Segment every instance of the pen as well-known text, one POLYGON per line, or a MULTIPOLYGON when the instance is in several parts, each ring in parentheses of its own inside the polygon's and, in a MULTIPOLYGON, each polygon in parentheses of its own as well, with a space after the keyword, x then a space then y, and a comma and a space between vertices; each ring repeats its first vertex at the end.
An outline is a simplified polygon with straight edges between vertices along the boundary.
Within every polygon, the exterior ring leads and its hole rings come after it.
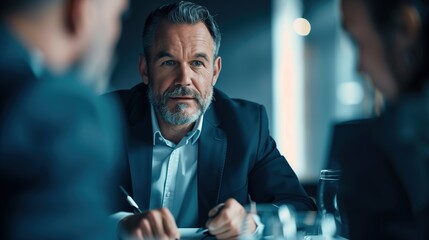
POLYGON ((142 212, 137 204, 134 200, 121 185, 119 187, 125 195, 127 200, 127 201, 133 209, 135 214, 142 213, 142 212))
POLYGON ((257 214, 256 206, 256 202, 253 201, 250 194, 248 194, 248 198, 250 205, 250 213, 253 214, 257 214))
MULTIPOLYGON (((218 204, 215 208, 216 208, 216 211, 214 215, 208 218, 210 219, 208 220, 216 218, 220 213, 221 211, 224 207, 224 203, 222 203, 218 204)), ((209 230, 206 228, 202 227, 197 230, 197 233, 205 234, 210 235, 209 230)))

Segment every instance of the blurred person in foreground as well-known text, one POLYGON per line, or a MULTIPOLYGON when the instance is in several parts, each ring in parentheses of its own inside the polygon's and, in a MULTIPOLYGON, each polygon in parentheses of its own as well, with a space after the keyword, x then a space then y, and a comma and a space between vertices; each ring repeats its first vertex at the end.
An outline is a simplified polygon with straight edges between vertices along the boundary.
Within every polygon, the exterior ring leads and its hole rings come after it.
POLYGON ((341 198, 349 219, 350 239, 429 239, 429 88, 429 22, 429 0, 341 0, 343 26, 356 43, 359 55, 359 70, 369 76, 375 87, 383 93, 387 101, 387 106, 379 117, 363 121, 353 127, 355 131, 349 131, 348 137, 337 155, 343 170, 343 176, 341 188, 341 198))
MULTIPOLYGON (((140 60, 140 71, 143 82, 131 89, 118 91, 113 94, 119 97, 126 115, 129 135, 127 145, 129 155, 123 160, 126 165, 122 184, 131 194, 141 208, 148 211, 141 214, 133 215, 122 213, 121 226, 125 234, 132 234, 138 238, 157 237, 179 238, 177 227, 207 227, 210 233, 219 239, 237 238, 245 211, 243 205, 249 204, 250 198, 257 203, 290 204, 300 211, 315 210, 314 202, 308 197, 285 158, 281 155, 269 133, 267 116, 264 106, 244 100, 233 99, 214 87, 220 75, 222 64, 218 53, 220 45, 220 31, 213 17, 205 7, 189 2, 178 2, 163 6, 151 12, 146 21, 143 33, 144 52, 140 60), (218 215, 214 217, 219 208, 220 204, 224 204, 218 215)), ((248 231, 256 231, 257 223, 251 220, 248 231)), ((126 203, 120 210, 127 210, 126 203)))
POLYGON ((102 101, 96 94, 106 83, 102 82, 108 69, 114 45, 120 32, 120 17, 127 6, 127 0, 15 0, 0 2, 1 21, 0 28, 0 193, 0 239, 108 239, 115 236, 114 229, 108 222, 108 216, 111 205, 106 187, 119 152, 116 141, 121 136, 119 122, 113 102, 102 101))

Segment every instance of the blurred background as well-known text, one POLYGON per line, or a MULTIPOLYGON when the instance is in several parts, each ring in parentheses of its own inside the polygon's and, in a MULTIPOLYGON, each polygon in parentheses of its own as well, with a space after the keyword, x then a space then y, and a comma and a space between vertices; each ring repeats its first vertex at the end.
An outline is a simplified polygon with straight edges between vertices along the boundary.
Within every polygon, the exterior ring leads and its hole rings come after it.
MULTIPOLYGON (((206 6, 215 17, 221 30, 222 40, 220 50, 223 66, 217 87, 233 97, 246 99, 262 104, 266 107, 270 120, 270 130, 281 152, 289 162, 306 188, 313 197, 320 170, 324 168, 329 160, 329 153, 332 125, 337 122, 366 117, 374 115, 374 91, 370 83, 361 77, 356 70, 356 55, 352 44, 341 28, 338 0, 225 0, 211 1, 195 0, 195 2, 206 6)), ((141 34, 145 19, 150 11, 159 6, 171 2, 162 0, 132 0, 129 11, 124 20, 123 31, 118 47, 115 67, 113 71, 109 91, 128 88, 140 83, 137 65, 139 54, 142 50, 141 43, 141 34)))

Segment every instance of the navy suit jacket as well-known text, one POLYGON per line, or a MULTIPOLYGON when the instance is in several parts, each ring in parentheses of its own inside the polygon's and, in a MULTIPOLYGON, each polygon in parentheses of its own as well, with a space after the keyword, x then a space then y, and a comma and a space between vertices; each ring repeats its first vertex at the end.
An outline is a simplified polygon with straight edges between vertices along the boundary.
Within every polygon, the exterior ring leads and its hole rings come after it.
MULTIPOLYGON (((208 211, 217 204, 223 202, 229 198, 234 198, 243 205, 248 203, 248 194, 258 203, 292 204, 297 210, 315 210, 315 205, 302 188, 295 174, 285 159, 277 150, 275 142, 269 134, 267 114, 263 106, 243 100, 231 99, 219 90, 214 89, 214 100, 204 116, 202 131, 199 139, 198 164, 197 171, 199 215, 199 225, 202 226, 206 223, 208 211)), ((148 209, 150 200, 153 138, 150 113, 150 106, 147 96, 147 86, 142 83, 129 90, 123 90, 113 93, 119 97, 126 116, 128 129, 127 154, 124 161, 125 165, 122 174, 123 182, 126 186, 142 209, 148 209)))
POLYGON ((350 239, 429 239, 429 126, 429 89, 427 89, 416 95, 404 96, 391 106, 378 118, 350 122, 336 125, 337 139, 343 142, 337 144, 333 154, 343 170, 343 174, 340 189, 340 200, 349 219, 350 239))

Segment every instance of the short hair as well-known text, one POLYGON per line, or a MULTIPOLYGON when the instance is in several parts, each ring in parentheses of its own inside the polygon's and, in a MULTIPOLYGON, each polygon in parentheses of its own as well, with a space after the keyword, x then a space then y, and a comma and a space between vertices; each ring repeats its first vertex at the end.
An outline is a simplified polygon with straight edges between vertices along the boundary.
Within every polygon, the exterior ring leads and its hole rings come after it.
POLYGON ((56 4, 65 1, 63 0, 7 0, 5 1, 1 1, 0 4, 0 14, 2 17, 9 14, 16 12, 32 10, 38 9, 52 4, 56 4))
POLYGON ((144 27, 142 39, 143 43, 143 48, 145 56, 149 59, 149 50, 152 45, 154 39, 154 35, 158 25, 162 20, 166 20, 171 23, 180 24, 195 24, 200 22, 204 23, 211 35, 215 45, 214 52, 214 56, 217 57, 221 41, 221 36, 219 28, 215 20, 206 7, 191 2, 183 1, 173 3, 162 6, 151 12, 146 20, 144 27))

